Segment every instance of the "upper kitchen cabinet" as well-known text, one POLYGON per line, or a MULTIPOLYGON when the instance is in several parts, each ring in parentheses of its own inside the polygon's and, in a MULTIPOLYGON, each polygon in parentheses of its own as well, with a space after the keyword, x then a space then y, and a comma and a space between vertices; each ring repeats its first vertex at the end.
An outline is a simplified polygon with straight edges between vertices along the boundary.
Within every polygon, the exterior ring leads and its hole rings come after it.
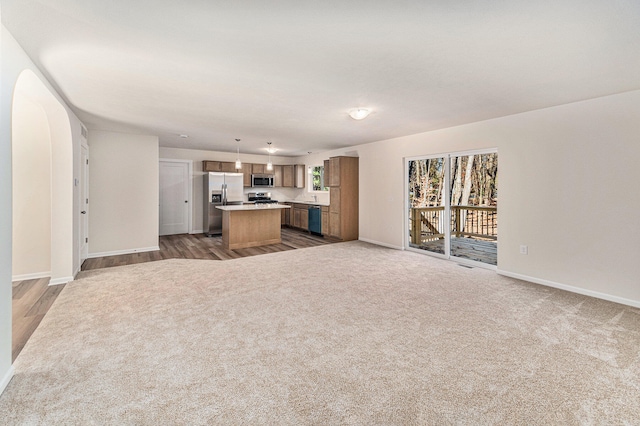
POLYGON ((326 187, 330 187, 330 160, 324 160, 324 168, 323 166, 324 172, 324 186, 326 187))
POLYGON ((235 166, 235 162, 209 161, 203 161, 203 172, 236 172, 235 166))
POLYGON ((283 187, 294 187, 295 182, 294 181, 294 166, 292 165, 283 165, 282 167, 283 171, 282 184, 283 187))
POLYGON ((359 159, 356 157, 343 157, 330 157, 330 197, 329 220, 329 236, 346 241, 358 239, 359 235, 359 159))
MULTIPOLYGON (((331 187, 336 186, 340 186, 341 182, 341 171, 343 160, 345 158, 353 158, 355 157, 332 157, 329 161, 329 177, 327 186, 331 187)), ((356 161, 356 168, 358 164, 356 161)), ((343 164, 347 164, 346 162, 343 164)))
POLYGON ((252 173, 255 174, 265 174, 266 172, 266 165, 264 164, 252 164, 252 173))
POLYGON ((295 165, 295 187, 298 188, 305 188, 305 180, 306 170, 305 165, 295 165))
POLYGON ((238 171, 243 173, 243 186, 246 187, 251 187, 251 182, 252 166, 254 166, 250 163, 242 163, 242 169, 238 171))
POLYGON ((283 166, 279 165, 273 165, 274 183, 274 187, 282 187, 283 185, 283 166))

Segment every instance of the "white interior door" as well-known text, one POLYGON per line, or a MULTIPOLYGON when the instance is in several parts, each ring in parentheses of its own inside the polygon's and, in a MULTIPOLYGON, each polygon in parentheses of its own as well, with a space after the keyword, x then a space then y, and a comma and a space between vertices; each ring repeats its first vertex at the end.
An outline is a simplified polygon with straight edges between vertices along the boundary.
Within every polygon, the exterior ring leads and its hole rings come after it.
POLYGON ((190 181, 190 164, 186 162, 166 160, 161 160, 159 169, 160 181, 160 192, 159 196, 160 206, 160 216, 159 220, 160 226, 159 235, 185 234, 189 232, 189 219, 191 214, 189 189, 190 181))
POLYGON ((80 187, 81 201, 80 206, 81 210, 80 221, 80 265, 88 258, 88 231, 89 223, 88 225, 89 209, 89 181, 88 183, 89 175, 88 171, 89 165, 89 160, 88 147, 83 145, 81 147, 81 174, 80 181, 81 189, 80 187))

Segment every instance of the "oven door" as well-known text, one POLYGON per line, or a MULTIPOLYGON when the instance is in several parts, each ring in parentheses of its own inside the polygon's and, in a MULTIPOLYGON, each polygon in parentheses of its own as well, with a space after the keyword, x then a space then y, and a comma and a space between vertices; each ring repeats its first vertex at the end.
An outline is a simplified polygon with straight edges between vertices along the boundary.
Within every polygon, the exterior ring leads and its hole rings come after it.
POLYGON ((252 175, 252 187, 269 188, 274 186, 274 179, 273 175, 252 175))

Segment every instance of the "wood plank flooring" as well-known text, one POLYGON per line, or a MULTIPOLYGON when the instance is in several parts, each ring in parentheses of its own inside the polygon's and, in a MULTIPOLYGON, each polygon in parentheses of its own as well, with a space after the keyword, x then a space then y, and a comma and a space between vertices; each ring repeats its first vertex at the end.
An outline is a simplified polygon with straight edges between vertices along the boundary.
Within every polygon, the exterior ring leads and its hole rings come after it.
POLYGON ((229 250, 222 247, 222 236, 207 237, 203 234, 186 234, 163 236, 159 238, 159 251, 129 254, 87 259, 82 266, 82 270, 90 270, 116 266, 121 266, 173 258, 217 260, 224 260, 310 247, 332 243, 337 241, 289 228, 282 228, 281 232, 282 242, 278 244, 243 249, 229 250))
MULTIPOLYGON (((470 238, 454 238, 451 239, 451 246, 450 250, 452 256, 468 259, 493 265, 497 265, 497 241, 483 241, 470 238)), ((414 247, 437 253, 444 254, 444 239, 437 240, 423 243, 419 246, 414 247)))
POLYGON ((49 278, 42 278, 40 279, 18 281, 13 283, 12 310, 12 360, 13 362, 24 347, 31 335, 38 326, 53 303, 64 287, 64 284, 52 286, 49 286, 49 278))
MULTIPOLYGON (((337 242, 333 240, 313 235, 293 229, 282 228, 282 243, 267 246, 235 250, 227 250, 222 247, 222 236, 207 237, 203 234, 189 234, 165 236, 159 238, 160 251, 87 259, 82 266, 82 270, 87 270, 140 263, 172 258, 224 260, 310 247, 337 242)), ((49 278, 38 279, 13 282, 13 291, 12 312, 13 322, 12 359, 14 361, 57 297, 63 289, 64 285, 48 286, 49 278)))

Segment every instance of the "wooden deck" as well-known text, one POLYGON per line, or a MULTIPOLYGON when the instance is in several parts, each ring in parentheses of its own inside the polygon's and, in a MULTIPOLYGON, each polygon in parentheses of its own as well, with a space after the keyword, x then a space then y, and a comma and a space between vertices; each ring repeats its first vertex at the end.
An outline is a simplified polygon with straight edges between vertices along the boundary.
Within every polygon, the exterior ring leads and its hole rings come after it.
MULTIPOLYGON (((451 243, 451 256, 480 262, 492 265, 497 265, 497 241, 485 241, 462 237, 460 238, 452 238, 451 243)), ((413 247, 432 252, 444 254, 444 248, 445 240, 441 238, 433 241, 425 242, 419 245, 411 245, 413 247)))

